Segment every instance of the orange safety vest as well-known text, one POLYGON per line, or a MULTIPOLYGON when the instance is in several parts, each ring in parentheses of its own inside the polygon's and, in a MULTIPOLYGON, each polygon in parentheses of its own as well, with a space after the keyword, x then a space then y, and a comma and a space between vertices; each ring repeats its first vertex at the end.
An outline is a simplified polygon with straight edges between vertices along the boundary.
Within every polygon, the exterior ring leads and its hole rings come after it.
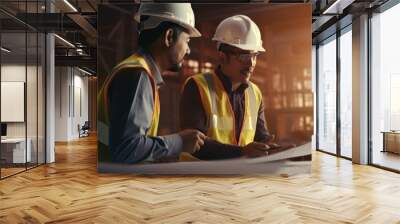
POLYGON ((230 102, 229 97, 220 79, 213 73, 205 73, 190 77, 189 79, 193 79, 197 85, 200 94, 203 107, 207 117, 208 130, 207 131, 207 136, 215 140, 225 144, 232 144, 242 146, 244 146, 254 141, 256 129, 258 114, 262 99, 262 94, 258 87, 253 83, 249 81, 249 86, 245 91, 245 112, 240 133, 239 142, 236 138, 235 115, 230 102))
POLYGON ((159 95, 157 85, 153 77, 150 67, 144 58, 140 55, 136 53, 132 55, 113 68, 110 76, 108 76, 99 92, 98 97, 98 141, 98 161, 103 162, 111 161, 111 157, 109 149, 109 117, 108 106, 109 102, 108 95, 109 88, 111 83, 121 70, 127 68, 134 68, 141 69, 145 70, 151 81, 154 99, 154 105, 151 125, 150 126, 147 131, 146 134, 150 136, 156 136, 159 122, 160 106, 159 95))

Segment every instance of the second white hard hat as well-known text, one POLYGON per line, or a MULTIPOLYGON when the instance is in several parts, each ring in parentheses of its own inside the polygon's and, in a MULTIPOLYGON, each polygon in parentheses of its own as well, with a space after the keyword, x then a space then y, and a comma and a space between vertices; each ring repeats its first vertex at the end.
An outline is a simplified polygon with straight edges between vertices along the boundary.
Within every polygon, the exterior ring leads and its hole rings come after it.
POLYGON ((142 30, 152 29, 157 27, 161 22, 168 21, 179 25, 186 29, 191 37, 200 37, 201 33, 195 28, 195 19, 193 11, 190 3, 142 3, 139 8, 138 12, 135 16, 135 20, 140 23, 140 16, 145 15, 149 16, 149 18, 142 22, 142 30))
POLYGON ((218 46, 222 43, 236 47, 245 50, 255 51, 260 52, 264 52, 265 50, 262 45, 261 33, 258 27, 248 16, 242 15, 234 15, 236 16, 229 17, 223 20, 218 26, 215 32, 213 39, 218 42, 218 46))

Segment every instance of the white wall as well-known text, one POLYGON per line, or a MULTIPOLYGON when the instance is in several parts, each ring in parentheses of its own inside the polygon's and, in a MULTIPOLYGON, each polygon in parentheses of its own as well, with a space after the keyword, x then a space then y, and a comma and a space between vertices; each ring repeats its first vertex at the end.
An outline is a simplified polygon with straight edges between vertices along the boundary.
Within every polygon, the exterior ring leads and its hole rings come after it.
MULTIPOLYGON (((40 163, 44 163, 45 138, 44 140, 45 131, 44 128, 45 124, 44 111, 44 96, 45 90, 43 89, 44 85, 44 76, 41 66, 31 65, 25 66, 25 64, 12 63, 8 64, 3 64, 1 67, 1 81, 18 82, 24 82, 26 86, 26 101, 21 109, 24 114, 26 111, 26 120, 22 122, 7 122, 7 138, 23 138, 27 136, 31 143, 30 147, 32 152, 32 161, 35 162, 38 157, 40 163)), ((1 110, 10 110, 12 109, 3 107, 1 110)), ((7 95, 1 97, 7 99, 7 95)))
POLYGON ((68 123, 69 111, 68 113, 69 104, 68 102, 69 98, 68 94, 69 90, 68 90, 70 82, 69 71, 67 67, 56 67, 55 70, 55 115, 55 141, 68 141, 68 123))
POLYGON ((71 110, 71 126, 70 135, 74 138, 78 138, 79 135, 78 130, 78 124, 82 126, 86 120, 88 122, 88 77, 83 77, 81 72, 75 69, 74 68, 73 74, 74 72, 74 79, 72 84, 73 88, 71 89, 73 96, 71 96, 71 110))
POLYGON ((83 125, 88 119, 88 78, 76 68, 68 67, 56 67, 56 73, 55 112, 55 120, 56 126, 55 141, 68 141, 78 138, 78 124, 83 125))
MULTIPOLYGON (((36 76, 36 66, 29 66, 25 67, 25 64, 21 65, 22 64, 6 64, 1 66, 1 81, 20 82, 26 82, 26 75, 28 75, 29 86, 34 86, 34 88, 27 88, 27 102, 29 109, 27 107, 28 133, 28 138, 30 133, 29 129, 32 128, 36 130, 36 123, 37 117, 36 113, 32 113, 32 111, 36 111, 37 102, 36 101, 36 81, 30 76, 36 76)), ((25 137, 25 130, 26 122, 7 122, 7 137, 25 137)), ((6 110, 8 108, 1 108, 2 110, 6 110)), ((35 135, 36 137, 36 131, 35 135)))
MULTIPOLYGON (((25 77, 26 73, 25 69, 25 63, 24 65, 14 64, 9 64, 7 65, 2 65, 1 68, 1 80, 4 81, 17 81, 26 82, 25 77)), ((26 126, 24 122, 13 122, 11 123, 7 123, 7 137, 25 137, 25 126, 26 126)), ((1 108, 3 110, 7 108, 1 108)))

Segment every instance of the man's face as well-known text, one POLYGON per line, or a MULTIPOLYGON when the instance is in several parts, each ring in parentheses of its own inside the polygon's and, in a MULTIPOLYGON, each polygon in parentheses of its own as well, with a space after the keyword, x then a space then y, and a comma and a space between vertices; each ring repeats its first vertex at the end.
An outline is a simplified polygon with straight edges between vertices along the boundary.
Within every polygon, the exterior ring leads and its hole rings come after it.
POLYGON ((224 71, 228 74, 224 74, 230 78, 233 83, 248 83, 252 74, 253 74, 256 64, 258 53, 254 51, 250 51, 242 50, 238 48, 233 48, 228 51, 224 51, 225 56, 224 57, 224 61, 223 65, 224 67, 224 71))
POLYGON ((184 61, 185 56, 186 56, 190 54, 190 48, 189 46, 190 38, 189 34, 185 32, 181 32, 177 38, 176 42, 172 45, 169 52, 169 56, 171 67, 169 70, 178 72, 180 68, 181 68, 184 61))

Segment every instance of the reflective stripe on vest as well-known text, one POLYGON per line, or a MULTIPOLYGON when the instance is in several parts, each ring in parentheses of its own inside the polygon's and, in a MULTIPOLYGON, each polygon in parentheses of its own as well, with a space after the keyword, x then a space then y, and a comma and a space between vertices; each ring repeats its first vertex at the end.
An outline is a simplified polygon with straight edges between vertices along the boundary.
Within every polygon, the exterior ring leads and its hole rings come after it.
POLYGON ((241 130, 236 130, 235 123, 235 115, 230 102, 229 97, 224 88, 222 83, 215 74, 207 73, 205 74, 196 75, 192 77, 198 87, 204 110, 207 117, 207 124, 208 128, 207 132, 207 136, 222 143, 229 144, 233 144, 243 146, 253 142, 255 134, 258 114, 259 109, 261 104, 262 96, 261 92, 255 84, 249 81, 249 86, 245 91, 245 112, 241 130), (236 131, 240 131, 239 143, 236 138, 236 131))
POLYGON ((134 54, 116 66, 112 71, 110 76, 108 76, 99 92, 98 97, 98 136, 99 158, 107 158, 110 156, 102 155, 100 154, 105 153, 109 153, 108 147, 109 145, 109 123, 108 100, 108 92, 110 85, 112 81, 121 70, 127 68, 136 68, 145 70, 151 81, 153 93, 154 106, 153 110, 152 121, 150 126, 146 133, 148 135, 152 136, 156 136, 159 122, 160 106, 158 89, 155 81, 152 74, 149 66, 143 57, 137 54, 134 54))

